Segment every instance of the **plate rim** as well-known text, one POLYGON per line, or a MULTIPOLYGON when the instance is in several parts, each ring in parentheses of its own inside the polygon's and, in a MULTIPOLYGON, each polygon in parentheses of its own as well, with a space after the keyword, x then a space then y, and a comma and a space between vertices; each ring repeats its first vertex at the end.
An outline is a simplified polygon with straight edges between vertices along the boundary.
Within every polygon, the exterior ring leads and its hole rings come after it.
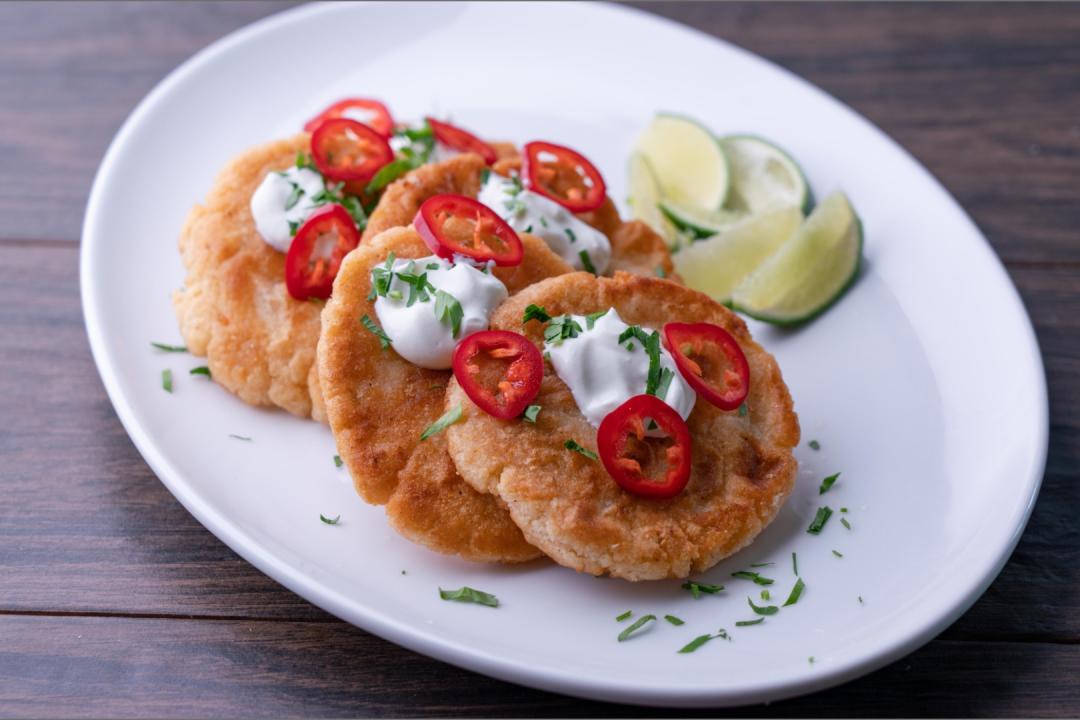
POLYGON ((676 21, 637 8, 594 3, 588 5, 616 14, 629 14, 666 27, 670 31, 693 35, 760 62, 793 80, 850 117, 908 159, 982 242, 973 247, 991 260, 989 271, 998 273, 999 285, 1024 320, 1024 345, 1030 357, 1039 420, 1033 462, 1025 479, 1028 489, 1023 506, 1015 509, 1013 530, 997 550, 995 561, 981 571, 981 578, 934 617, 925 614, 915 623, 920 629, 875 650, 785 683, 760 683, 735 690, 708 691, 668 690, 563 675, 490 656, 483 649, 430 636, 421 629, 396 621, 375 608, 347 598, 281 562, 206 501, 168 461, 136 418, 136 412, 120 387, 95 294, 95 253, 102 242, 95 231, 109 173, 130 137, 153 106, 188 75, 233 48, 270 29, 293 22, 295 18, 333 11, 337 4, 319 2, 284 10, 240 27, 198 51, 162 78, 128 115, 110 143, 94 177, 85 212, 79 254, 79 281, 84 323, 96 367, 113 408, 137 450, 168 490, 202 525, 246 561, 305 600, 374 635, 429 657, 509 682, 576 697, 612 702, 671 707, 712 707, 740 705, 784 699, 831 687, 874 671, 922 646, 962 616, 1000 574, 1025 530, 1043 483, 1049 447, 1049 409, 1045 367, 1032 320, 1014 283, 984 233, 941 182, 902 145, 843 101, 771 60, 732 43, 676 21))

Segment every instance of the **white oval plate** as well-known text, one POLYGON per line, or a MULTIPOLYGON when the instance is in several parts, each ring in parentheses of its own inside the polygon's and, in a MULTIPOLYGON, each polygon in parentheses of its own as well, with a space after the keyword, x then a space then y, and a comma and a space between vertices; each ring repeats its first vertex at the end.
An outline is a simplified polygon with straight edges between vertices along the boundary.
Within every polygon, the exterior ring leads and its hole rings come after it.
POLYGON ((308 6, 258 22, 205 49, 161 82, 128 118, 102 163, 88 204, 80 273, 87 327, 97 365, 118 415, 146 460, 174 495, 212 532, 261 570, 322 608, 384 638, 448 662, 521 684, 597 699, 682 706, 724 705, 773 700, 826 687, 870 671, 913 650, 950 624, 980 595, 999 571, 1022 532, 1043 475, 1048 427, 1045 381, 1035 337, 1017 294, 979 231, 943 188, 903 150, 854 112, 793 75, 738 48, 641 12, 613 6, 475 4, 308 6), (253 144, 291 133, 325 104, 347 93, 382 97, 400 118, 449 114, 482 136, 523 141, 542 137, 580 148, 600 166, 616 199, 625 195, 625 161, 635 135, 658 108, 687 113, 720 132, 749 131, 774 139, 799 158, 819 198, 843 186, 865 222, 867 267, 851 292, 826 315, 803 329, 785 332, 754 324, 755 335, 779 357, 805 431, 799 484, 778 518, 753 545, 705 575, 728 591, 694 601, 676 582, 637 584, 587 577, 547 564, 510 569, 475 565, 434 555, 395 536, 379 508, 364 506, 333 461, 334 443, 325 427, 280 413, 252 409, 188 370, 202 360, 152 351, 148 342, 179 339, 168 295, 184 280, 175 241, 187 210, 205 194, 223 162, 253 144), (729 574, 765 561, 775 605, 783 601, 793 584, 792 552, 808 588, 799 603, 751 628, 733 624, 755 617, 746 602, 762 588, 729 574), (661 622, 630 642, 618 643, 615 616, 626 610, 684 618, 681 628, 661 622), (465 584, 497 594, 501 608, 441 602, 436 590, 465 584), (690 638, 723 627, 733 636, 685 655, 675 654, 690 638), (838 510, 819 537, 804 532, 818 505, 838 510), (820 479, 840 470, 843 477, 825 497, 817 495, 820 479), (163 393, 159 373, 171 367, 176 391, 163 393), (320 523, 319 513, 343 518, 337 528, 320 523), (849 507, 850 531, 840 524, 840 506, 849 507))

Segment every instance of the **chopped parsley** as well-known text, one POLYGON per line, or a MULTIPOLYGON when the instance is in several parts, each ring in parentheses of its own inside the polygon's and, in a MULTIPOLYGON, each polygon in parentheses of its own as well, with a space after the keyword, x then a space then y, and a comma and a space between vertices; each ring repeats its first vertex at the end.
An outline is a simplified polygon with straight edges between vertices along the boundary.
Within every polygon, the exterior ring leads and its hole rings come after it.
POLYGON ((659 265, 654 268, 654 272, 657 277, 662 278, 666 278, 666 272, 663 266, 659 265))
POLYGON ((203 375, 207 377, 212 377, 210 369, 206 366, 199 366, 189 370, 189 375, 203 375))
POLYGON ((336 467, 340 468, 344 465, 342 458, 338 455, 334 455, 333 457, 333 461, 336 467))
POLYGON ((379 297, 385 297, 389 292, 394 275, 393 266, 395 259, 395 254, 389 253, 383 266, 373 268, 371 272, 372 283, 370 292, 367 299, 372 301, 379 297))
POLYGON ((820 534, 823 528, 832 514, 831 508, 827 506, 824 506, 818 509, 815 517, 807 530, 808 533, 817 535, 820 534))
POLYGON ((586 315, 586 330, 592 330, 597 320, 607 314, 608 310, 603 310, 605 311, 600 311, 586 315))
POLYGON ((682 583, 681 588, 690 591, 695 600, 700 598, 702 594, 717 594, 725 590, 723 585, 699 583, 692 581, 682 583))
POLYGON ((656 619, 655 615, 649 614, 640 618, 631 625, 624 629, 617 637, 618 642, 622 642, 628 639, 639 630, 651 622, 655 621, 656 619))
POLYGON ((341 515, 338 515, 332 519, 331 519, 321 514, 319 516, 322 522, 328 525, 337 525, 340 520, 341 515))
POLYGON ((675 616, 669 614, 664 616, 664 619, 672 625, 675 626, 682 626, 686 622, 675 616))
POLYGON ((526 421, 535 424, 537 417, 543 406, 533 404, 535 405, 529 405, 525 410, 522 417, 526 421))
POLYGON ((156 342, 150 342, 151 346, 164 352, 177 353, 184 353, 188 352, 188 348, 186 346, 172 345, 156 342))
POLYGON ((491 172, 490 168, 485 167, 482 171, 480 176, 481 184, 486 184, 490 178, 491 172))
POLYGON ((660 372, 660 378, 658 386, 656 389, 656 396, 661 399, 665 399, 665 398, 675 372, 665 367, 661 367, 660 372))
POLYGON ((167 393, 172 393, 173 389, 173 378, 171 369, 166 369, 161 371, 161 379, 162 387, 167 393))
POLYGON ((459 403, 444 414, 425 429, 420 436, 420 440, 423 441, 437 434, 453 424, 459 421, 462 415, 462 405, 459 403))
POLYGON ((748 414, 748 407, 745 402, 740 405, 738 409, 738 413, 739 417, 746 417, 748 414))
POLYGON ((825 478, 822 482, 819 488, 819 495, 821 495, 828 491, 835 484, 841 473, 836 473, 825 478))
MULTIPOLYGON (((573 231, 569 228, 565 228, 564 232, 568 236, 570 243, 576 243, 577 238, 573 231)), ((594 272, 591 269, 590 272, 594 272)))
POLYGON ((846 518, 842 517, 841 517, 840 521, 841 523, 846 529, 851 530, 852 528, 851 524, 849 522, 846 518))
POLYGON ((391 338, 380 328, 376 322, 365 313, 360 319, 361 324, 370 332, 378 338, 380 343, 381 349, 385 350, 391 346, 392 342, 391 338))
POLYGON ((762 623, 766 619, 763 617, 759 617, 753 620, 738 621, 734 624, 738 627, 743 627, 757 625, 762 623))
POLYGON ((785 607, 796 604, 805 588, 805 583, 801 578, 797 578, 797 581, 783 605, 785 607))
POLYGON ((769 601, 771 599, 771 595, 768 589, 763 589, 760 594, 761 599, 765 601, 769 601))
POLYGON ((739 571, 732 573, 732 577, 750 580, 759 585, 766 586, 773 584, 775 580, 763 576, 756 572, 748 571, 739 571))
POLYGON ((544 228, 548 228, 548 223, 546 219, 542 216, 540 216, 539 219, 540 223, 544 228))
POLYGON ((301 224, 299 221, 295 221, 289 220, 288 223, 290 233, 290 237, 295 237, 301 224))
POLYGON ((838 558, 844 558, 843 554, 838 551, 834 549, 830 552, 832 552, 832 554, 838 558))
POLYGON ((292 181, 288 181, 292 187, 292 191, 287 199, 284 207, 285 211, 290 210, 297 205, 303 195, 305 194, 303 189, 296 183, 292 181))
MULTIPOLYGON (((659 332, 653 331, 644 341, 644 348, 649 357, 649 365, 645 393, 663 398, 663 395, 659 392, 663 375, 662 368, 660 364, 660 339, 659 332)), ((667 385, 671 381, 669 376, 663 390, 666 394, 667 385)), ((669 369, 668 374, 673 374, 669 369)))
POLYGON ((525 324, 531 320, 537 320, 542 323, 551 320, 551 316, 546 311, 543 307, 533 304, 529 304, 525 310, 523 316, 522 324, 525 324))
POLYGON ((499 603, 495 595, 464 586, 456 590, 445 590, 439 587, 439 595, 442 600, 478 604, 490 607, 498 607, 499 603))
POLYGON ((711 640, 719 638, 730 639, 725 630, 721 629, 714 635, 707 634, 696 637, 677 652, 681 654, 687 654, 693 652, 711 640))
POLYGON ((572 439, 567 439, 564 443, 564 448, 568 450, 576 452, 594 461, 599 459, 596 453, 582 446, 572 439))
POLYGON ((582 331, 580 324, 569 315, 561 315, 551 319, 544 331, 544 338, 545 342, 558 346, 566 339, 576 338, 582 331))
POLYGON ((633 615, 633 611, 629 610, 619 615, 615 618, 617 622, 622 622, 628 619, 633 615))
POLYGON ((405 158, 399 158, 385 165, 374 175, 365 188, 365 192, 372 193, 379 191, 414 168, 413 162, 405 158))
POLYGON ((632 339, 637 339, 645 347, 649 336, 640 326, 632 325, 626 328, 618 337, 617 341, 620 345, 626 343, 629 350, 633 349, 632 339))
POLYGON ((813 440, 809 441, 808 446, 815 451, 820 450, 820 443, 816 440, 813 440))
POLYGON ((771 605, 763 606, 758 606, 753 603, 752 599, 748 597, 748 603, 751 608, 757 615, 764 616, 769 616, 774 615, 779 612, 779 607, 771 605))
POLYGON ((464 313, 460 302, 452 295, 440 289, 435 291, 435 306, 434 311, 436 317, 439 321, 451 325, 452 337, 457 338, 460 332, 460 328, 464 313))

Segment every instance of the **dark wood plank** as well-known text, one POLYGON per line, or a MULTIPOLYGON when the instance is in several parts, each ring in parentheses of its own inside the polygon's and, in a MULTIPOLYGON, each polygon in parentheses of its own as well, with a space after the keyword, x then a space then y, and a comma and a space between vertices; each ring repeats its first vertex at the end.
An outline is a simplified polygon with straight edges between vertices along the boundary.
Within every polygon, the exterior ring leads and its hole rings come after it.
MULTIPOLYGON (((15 716, 116 717, 147 716, 437 716, 441 715, 529 717, 666 715, 668 711, 580 701, 496 681, 413 654, 350 627, 320 623, 165 620, 161 619, 0 617, 0 708, 15 716)), ((809 697, 729 711, 679 711, 679 715, 890 717, 897 716, 1071 716, 1075 710, 1075 683, 1046 681, 1080 677, 1080 646, 1055 644, 957 642, 935 641, 910 657, 838 689, 809 697)))
MULTIPOLYGON (((0 245, 0 359, 6 371, 0 378, 0 417, 20 418, 0 432, 0 456, 4 457, 5 499, 0 508, 0 610, 141 613, 324 620, 328 617, 256 571, 205 531, 165 490, 136 452, 113 413, 93 367, 83 329, 76 288, 76 249, 72 246, 0 245)), ((1052 444, 1047 479, 1030 527, 1003 576, 986 595, 946 636, 951 638, 1080 639, 1080 540, 1074 509, 1080 506, 1080 485, 1075 482, 1080 449, 1080 268, 1018 267, 1011 271, 1036 322, 1046 359, 1052 402, 1052 444)))
MULTIPOLYGON (((989 5, 654 3, 648 9, 698 27, 775 60, 854 106, 909 148, 940 177, 985 230, 1000 253, 1012 260, 1080 260, 1073 230, 1080 222, 1080 208, 1072 194, 1080 149, 1080 5, 999 3, 989 5)), ((91 177, 108 141, 128 112, 158 79, 200 47, 241 24, 283 7, 279 3, 53 5, 9 2, 0 6, 0 147, 8 161, 0 169, 0 211, 6 219, 0 237, 27 239, 76 239, 91 177)))

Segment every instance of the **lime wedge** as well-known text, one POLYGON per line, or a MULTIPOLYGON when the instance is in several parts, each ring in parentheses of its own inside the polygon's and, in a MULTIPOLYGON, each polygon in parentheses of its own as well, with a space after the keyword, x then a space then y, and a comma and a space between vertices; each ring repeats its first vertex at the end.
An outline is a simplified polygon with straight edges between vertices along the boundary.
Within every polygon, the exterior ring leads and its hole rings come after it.
POLYGON ((807 214, 813 205, 812 193, 801 169, 793 159, 781 148, 759 137, 747 135, 733 135, 719 139, 731 165, 731 189, 727 201, 727 207, 732 210, 753 213, 780 206, 798 206, 807 214))
POLYGON ((676 115, 658 114, 638 139, 636 148, 648 161, 654 172, 663 197, 680 205, 705 211, 721 209, 729 193, 729 163, 724 151, 711 132, 693 120, 676 115))
POLYGON ((704 292, 719 302, 728 302, 735 287, 796 232, 803 220, 802 212, 796 206, 768 211, 730 224, 720 229, 714 236, 694 243, 672 256, 677 271, 689 287, 704 292))
POLYGON ((733 305, 750 316, 770 323, 786 325, 804 322, 821 313, 842 295, 855 279, 859 270, 863 240, 862 226, 844 192, 835 192, 818 205, 791 237, 736 287, 732 294, 733 305))
POLYGON ((694 238, 703 238, 715 235, 727 226, 745 217, 744 213, 728 210, 701 211, 683 206, 668 200, 660 200, 659 205, 660 211, 680 230, 694 238))
POLYGON ((629 163, 629 201, 633 217, 646 223, 664 238, 670 248, 677 249, 682 244, 683 238, 672 223, 659 209, 660 189, 650 164, 641 153, 636 152, 631 155, 629 163))

